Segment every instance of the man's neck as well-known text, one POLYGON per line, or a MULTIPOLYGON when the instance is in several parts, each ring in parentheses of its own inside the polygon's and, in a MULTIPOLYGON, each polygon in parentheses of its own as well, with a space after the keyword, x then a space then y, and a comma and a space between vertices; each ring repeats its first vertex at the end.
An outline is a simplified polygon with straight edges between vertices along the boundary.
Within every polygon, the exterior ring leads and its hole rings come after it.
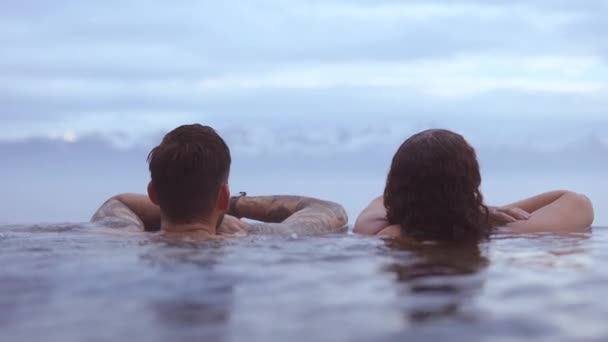
POLYGON ((216 226, 211 224, 207 222, 200 222, 185 224, 177 224, 164 220, 161 223, 161 229, 164 231, 174 233, 184 233, 201 232, 205 232, 211 235, 217 235, 217 231, 216 226))

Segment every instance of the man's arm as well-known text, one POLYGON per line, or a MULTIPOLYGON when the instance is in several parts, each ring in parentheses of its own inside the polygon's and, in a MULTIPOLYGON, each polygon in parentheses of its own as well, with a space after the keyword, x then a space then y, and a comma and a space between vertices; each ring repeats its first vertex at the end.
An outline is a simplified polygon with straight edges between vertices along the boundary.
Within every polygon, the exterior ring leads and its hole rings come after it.
POLYGON ((144 230, 144 224, 133 211, 116 197, 112 197, 103 204, 95 213, 91 219, 91 222, 113 228, 121 228, 139 230, 144 230))
POLYGON ((156 231, 160 229, 161 218, 159 207, 152 203, 146 195, 132 194, 121 194, 111 198, 102 205, 94 215, 90 222, 99 223, 108 226, 119 228, 134 228, 139 230, 156 231))
MULTIPOLYGON (((160 230, 161 224, 161 215, 160 208, 152 202, 147 195, 137 194, 121 194, 111 198, 97 211, 90 221, 104 225, 119 228, 130 228, 138 230, 143 230, 151 232, 160 230)), ((226 215, 218 229, 218 234, 229 235, 238 235, 244 232, 247 224, 232 216, 226 215)))
POLYGON ((249 225, 247 231, 253 233, 283 233, 305 235, 337 232, 344 229, 348 221, 347 215, 343 207, 336 203, 311 198, 294 196, 266 196, 262 197, 239 197, 228 214, 238 217, 242 217, 263 222, 249 225))

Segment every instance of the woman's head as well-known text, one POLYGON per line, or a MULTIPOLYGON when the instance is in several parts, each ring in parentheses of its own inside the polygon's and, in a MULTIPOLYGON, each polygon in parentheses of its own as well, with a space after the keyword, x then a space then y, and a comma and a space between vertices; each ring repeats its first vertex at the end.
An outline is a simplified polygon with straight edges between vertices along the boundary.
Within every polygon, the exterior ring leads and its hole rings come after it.
POLYGON ((483 198, 480 191, 481 179, 478 161, 474 150, 461 135, 445 130, 427 130, 414 135, 405 141, 394 156, 387 180, 384 197, 389 223, 401 225, 402 234, 420 239, 449 241, 454 240, 479 239, 486 237, 489 230, 487 210, 483 204, 483 198))

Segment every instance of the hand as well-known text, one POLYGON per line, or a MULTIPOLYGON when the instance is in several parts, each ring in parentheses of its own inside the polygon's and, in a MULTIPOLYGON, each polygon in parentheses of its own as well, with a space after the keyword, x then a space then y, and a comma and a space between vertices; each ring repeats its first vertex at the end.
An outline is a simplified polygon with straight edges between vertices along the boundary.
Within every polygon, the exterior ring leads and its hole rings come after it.
POLYGON ((489 220, 492 225, 503 225, 514 222, 519 221, 527 220, 532 216, 527 212, 519 208, 513 207, 488 207, 489 213, 489 220))
POLYGON ((246 232, 245 227, 246 229, 247 224, 239 219, 233 216, 229 215, 225 215, 222 222, 218 228, 216 232, 220 235, 244 235, 246 232))

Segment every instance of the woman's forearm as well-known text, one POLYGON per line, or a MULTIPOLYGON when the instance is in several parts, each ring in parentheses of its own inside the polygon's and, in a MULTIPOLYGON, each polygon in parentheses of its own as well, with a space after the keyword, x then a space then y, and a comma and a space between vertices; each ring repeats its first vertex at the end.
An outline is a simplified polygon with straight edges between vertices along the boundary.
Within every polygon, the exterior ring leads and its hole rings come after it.
POLYGON ((539 195, 532 197, 510 204, 505 207, 509 208, 518 208, 523 210, 529 213, 532 213, 554 202, 561 197, 569 191, 557 190, 559 191, 554 191, 543 193, 539 195))
POLYGON ((520 204, 524 206, 523 210, 531 209, 531 216, 528 220, 511 223, 506 226, 516 231, 527 232, 559 232, 580 231, 588 228, 592 225, 594 218, 594 210, 591 202, 586 196, 568 191, 558 192, 547 193, 513 204, 516 205, 520 204))

